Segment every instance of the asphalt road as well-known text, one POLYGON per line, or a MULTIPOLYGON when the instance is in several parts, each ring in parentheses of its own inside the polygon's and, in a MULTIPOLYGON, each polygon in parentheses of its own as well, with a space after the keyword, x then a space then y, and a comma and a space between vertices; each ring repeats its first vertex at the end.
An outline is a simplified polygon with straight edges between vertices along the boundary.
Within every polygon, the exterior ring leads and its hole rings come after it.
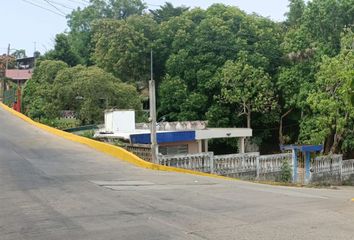
POLYGON ((30 125, 6 112, 0 106, 0 240, 19 240, 23 239, 44 240, 58 239, 62 240, 93 239, 98 240, 115 239, 146 240, 191 239, 267 239, 272 240, 297 239, 354 239, 354 204, 351 200, 354 196, 354 188, 342 187, 336 190, 324 189, 308 189, 268 186, 238 181, 232 181, 182 174, 155 171, 138 168, 79 144, 74 143, 49 134, 30 125))

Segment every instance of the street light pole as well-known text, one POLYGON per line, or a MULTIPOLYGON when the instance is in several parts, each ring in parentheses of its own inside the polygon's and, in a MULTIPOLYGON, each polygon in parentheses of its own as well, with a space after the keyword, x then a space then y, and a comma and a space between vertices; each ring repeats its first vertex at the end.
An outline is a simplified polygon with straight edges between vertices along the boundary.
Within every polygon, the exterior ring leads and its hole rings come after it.
POLYGON ((156 99, 155 86, 155 82, 153 78, 153 51, 151 50, 150 58, 151 62, 151 78, 149 82, 149 94, 150 112, 150 116, 149 121, 150 119, 151 133, 151 142, 152 162, 155 163, 159 163, 158 158, 158 147, 157 143, 156 124, 156 99))

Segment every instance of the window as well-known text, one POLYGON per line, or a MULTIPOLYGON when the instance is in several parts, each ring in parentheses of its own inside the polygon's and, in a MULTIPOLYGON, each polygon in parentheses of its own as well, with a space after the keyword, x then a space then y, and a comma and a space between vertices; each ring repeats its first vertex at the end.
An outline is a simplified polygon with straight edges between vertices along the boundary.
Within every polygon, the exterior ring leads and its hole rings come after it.
POLYGON ((159 153, 161 153, 163 155, 175 155, 184 154, 188 154, 188 145, 186 144, 182 145, 172 146, 163 146, 159 147, 159 153))

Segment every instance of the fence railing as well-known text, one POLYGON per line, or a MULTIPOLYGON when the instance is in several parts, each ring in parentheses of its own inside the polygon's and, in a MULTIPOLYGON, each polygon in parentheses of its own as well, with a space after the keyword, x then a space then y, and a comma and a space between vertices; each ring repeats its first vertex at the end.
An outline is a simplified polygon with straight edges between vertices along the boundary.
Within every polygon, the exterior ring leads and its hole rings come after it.
MULTIPOLYGON (((159 155, 159 163, 162 165, 180 168, 209 173, 214 173, 219 175, 237 177, 248 179, 277 180, 282 172, 283 163, 287 162, 292 169, 292 154, 288 153, 269 155, 261 155, 257 152, 253 153, 222 155, 214 155, 213 152, 179 155, 159 155)), ((311 182, 336 182, 343 181, 350 178, 354 173, 354 160, 342 160, 342 155, 317 156, 311 163, 311 182)), ((151 150, 149 145, 131 145, 126 147, 126 149, 136 154, 147 161, 151 161, 151 150)))
POLYGON ((257 159, 259 155, 259 153, 247 153, 243 154, 239 154, 221 155, 215 155, 214 158, 214 172, 221 175, 231 175, 248 172, 256 171, 257 167, 257 159))
POLYGON ((292 154, 290 153, 286 153, 282 154, 264 155, 263 155, 259 157, 259 161, 257 175, 272 172, 280 172, 285 161, 286 162, 291 166, 292 162, 292 154))
POLYGON ((350 159, 352 160, 343 160, 342 163, 342 176, 346 176, 354 174, 354 159, 350 159))
POLYGON ((207 153, 194 154, 182 155, 177 155, 159 156, 159 162, 161 165, 174 167, 193 170, 202 172, 213 173, 214 168, 213 164, 214 160, 213 152, 209 152, 207 153))
POLYGON ((268 179, 266 174, 272 174, 271 179, 274 179, 274 173, 277 174, 281 172, 282 164, 286 161, 291 165, 292 154, 291 153, 260 156, 258 152, 252 153, 221 155, 215 155, 215 157, 211 151, 207 153, 179 155, 167 156, 160 156, 159 161, 161 165, 169 166, 193 170, 227 176, 239 177, 249 179, 256 179, 261 175, 263 179, 268 179))
POLYGON ((313 174, 319 173, 323 173, 340 172, 342 167, 342 155, 328 155, 324 156, 317 156, 312 164, 312 170, 313 174))

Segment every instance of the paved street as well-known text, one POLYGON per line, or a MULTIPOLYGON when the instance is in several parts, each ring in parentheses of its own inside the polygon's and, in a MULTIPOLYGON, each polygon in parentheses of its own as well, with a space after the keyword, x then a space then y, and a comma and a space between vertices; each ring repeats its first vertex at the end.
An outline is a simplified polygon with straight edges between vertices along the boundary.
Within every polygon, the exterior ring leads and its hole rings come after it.
POLYGON ((0 240, 19 240, 23 239, 44 240, 58 239, 62 240, 91 239, 99 240, 114 239, 146 240, 189 239, 267 239, 272 240, 297 239, 354 239, 354 203, 350 201, 354 196, 354 189, 350 187, 341 187, 337 189, 306 189, 270 186, 237 181, 232 181, 182 174, 155 171, 138 168, 79 144, 73 143, 42 131, 14 117, 0 108, 0 240))

